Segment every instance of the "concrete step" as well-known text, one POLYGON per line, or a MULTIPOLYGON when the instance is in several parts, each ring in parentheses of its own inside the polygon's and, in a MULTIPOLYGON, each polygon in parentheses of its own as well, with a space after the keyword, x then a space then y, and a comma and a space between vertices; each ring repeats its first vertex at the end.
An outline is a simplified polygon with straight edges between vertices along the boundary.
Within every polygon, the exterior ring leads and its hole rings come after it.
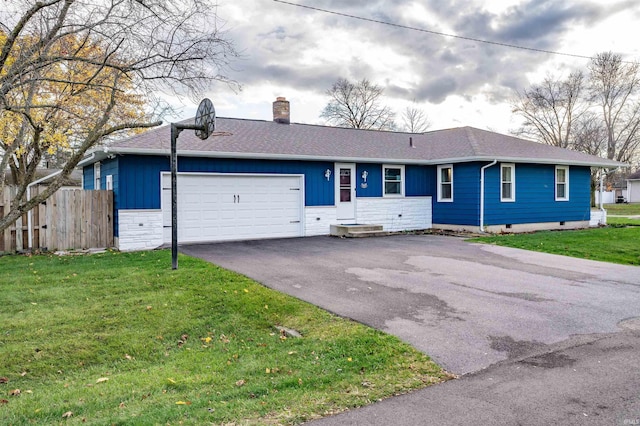
POLYGON ((379 230, 371 230, 369 231, 355 231, 349 232, 343 235, 344 237, 349 238, 355 238, 374 237, 378 237, 387 236, 391 234, 390 232, 379 230))
POLYGON ((382 225, 362 224, 345 224, 341 225, 330 225, 330 235, 335 236, 377 236, 376 234, 388 235, 388 233, 384 231, 382 225))

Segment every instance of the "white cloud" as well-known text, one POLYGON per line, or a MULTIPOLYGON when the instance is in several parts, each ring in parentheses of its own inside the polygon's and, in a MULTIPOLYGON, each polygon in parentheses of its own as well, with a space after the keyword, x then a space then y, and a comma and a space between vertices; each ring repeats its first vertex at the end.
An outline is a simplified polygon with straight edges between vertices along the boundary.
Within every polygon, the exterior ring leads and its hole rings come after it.
MULTIPOLYGON (((244 86, 239 95, 224 86, 217 86, 207 94, 213 101, 220 116, 271 120, 271 102, 278 96, 286 96, 291 102, 292 122, 320 123, 319 115, 327 100, 325 92, 339 76, 355 80, 364 78, 386 87, 387 102, 399 113, 414 99, 430 116, 433 129, 468 125, 505 132, 516 127, 507 101, 515 89, 523 89, 549 72, 567 72, 576 67, 586 68, 588 60, 521 50, 403 29, 333 15, 269 1, 237 0, 222 0, 217 12, 227 21, 226 28, 245 58, 233 66, 237 71, 230 75, 244 86)), ((528 0, 492 2, 460 0, 434 0, 418 2, 380 1, 355 1, 351 2, 298 0, 299 3, 430 30, 504 43, 585 55, 611 50, 624 54, 627 60, 640 60, 640 51, 633 36, 640 13, 640 2, 627 0, 612 3, 606 0, 593 1, 528 0)), ((190 108, 185 108, 184 114, 192 113, 190 108)))

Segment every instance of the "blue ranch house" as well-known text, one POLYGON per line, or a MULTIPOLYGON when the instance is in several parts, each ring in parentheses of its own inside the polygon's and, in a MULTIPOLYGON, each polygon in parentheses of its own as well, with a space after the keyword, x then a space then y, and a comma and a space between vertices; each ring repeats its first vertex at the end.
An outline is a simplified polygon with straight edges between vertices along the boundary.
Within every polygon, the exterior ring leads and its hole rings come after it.
MULTIPOLYGON (((439 229, 484 232, 518 232, 542 229, 565 229, 587 227, 592 219, 590 204, 590 168, 617 168, 622 163, 475 128, 463 127, 416 134, 352 129, 289 123, 289 101, 279 97, 273 104, 274 121, 217 118, 215 134, 205 141, 198 139, 192 131, 184 131, 178 140, 178 241, 184 243, 328 235, 333 224, 380 224, 388 231, 439 229)), ((94 151, 82 161, 84 189, 112 189, 114 193, 114 232, 117 247, 122 250, 152 249, 171 242, 170 126, 163 126, 94 151)))

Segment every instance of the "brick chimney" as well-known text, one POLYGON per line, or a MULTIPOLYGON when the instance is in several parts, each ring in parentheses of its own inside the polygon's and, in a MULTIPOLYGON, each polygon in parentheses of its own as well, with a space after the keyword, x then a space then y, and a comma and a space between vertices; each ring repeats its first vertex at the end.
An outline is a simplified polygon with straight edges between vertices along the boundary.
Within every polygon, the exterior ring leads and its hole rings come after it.
POLYGON ((277 97, 276 101, 273 104, 273 118, 274 122, 285 124, 290 124, 290 105, 289 101, 287 101, 285 97, 277 97))

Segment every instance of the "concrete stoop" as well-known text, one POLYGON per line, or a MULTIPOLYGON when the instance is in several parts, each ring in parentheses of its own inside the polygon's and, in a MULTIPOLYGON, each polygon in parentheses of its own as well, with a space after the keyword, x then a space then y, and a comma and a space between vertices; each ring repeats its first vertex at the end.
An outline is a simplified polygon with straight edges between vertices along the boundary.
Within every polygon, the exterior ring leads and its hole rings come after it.
POLYGON ((343 225, 330 225, 330 236, 335 236, 349 238, 378 237, 381 236, 387 236, 391 234, 390 232, 384 231, 382 225, 358 224, 345 224, 343 225))

